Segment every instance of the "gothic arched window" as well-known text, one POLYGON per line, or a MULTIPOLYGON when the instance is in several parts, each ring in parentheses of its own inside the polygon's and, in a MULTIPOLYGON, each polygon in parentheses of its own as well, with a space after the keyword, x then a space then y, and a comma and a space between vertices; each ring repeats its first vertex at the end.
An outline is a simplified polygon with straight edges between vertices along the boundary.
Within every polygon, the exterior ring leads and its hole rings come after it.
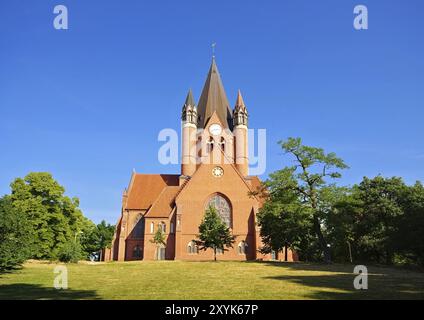
POLYGON ((224 151, 225 153, 225 142, 226 144, 225 139, 224 137, 221 137, 220 144, 220 146, 223 152, 224 151))
POLYGON ((134 238, 140 238, 144 237, 144 218, 141 213, 139 215, 134 222, 134 225, 132 234, 134 238))
POLYGON ((210 206, 214 207, 217 211, 223 222, 230 228, 232 227, 232 219, 231 206, 228 200, 221 195, 219 194, 215 194, 217 195, 212 196, 208 202, 207 204, 207 208, 211 207, 210 206))
POLYGON ((210 153, 213 151, 214 145, 214 139, 211 137, 210 137, 207 143, 207 152, 210 153))

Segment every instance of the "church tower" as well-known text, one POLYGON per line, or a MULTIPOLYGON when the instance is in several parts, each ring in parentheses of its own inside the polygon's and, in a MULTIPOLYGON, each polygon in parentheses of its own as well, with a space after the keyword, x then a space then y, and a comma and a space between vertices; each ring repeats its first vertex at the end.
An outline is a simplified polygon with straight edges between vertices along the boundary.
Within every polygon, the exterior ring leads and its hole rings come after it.
POLYGON ((235 142, 235 163, 237 168, 244 177, 248 176, 248 168, 249 164, 248 153, 248 114, 247 109, 244 103, 240 90, 239 90, 235 106, 233 112, 233 123, 234 127, 233 131, 235 142))
POLYGON ((209 154, 213 152, 212 162, 221 157, 221 149, 227 162, 234 164, 243 177, 248 176, 248 113, 242 97, 239 90, 236 102, 233 111, 230 107, 218 69, 214 58, 213 58, 198 104, 196 106, 191 90, 190 90, 187 96, 186 101, 182 109, 182 159, 181 174, 182 182, 193 175, 199 167, 200 163, 210 160, 209 154))
POLYGON ((182 114, 181 118, 182 122, 182 159, 181 174, 186 177, 189 177, 193 175, 196 169, 196 161, 197 119, 197 108, 195 104, 191 89, 190 89, 187 96, 186 100, 182 109, 182 114))

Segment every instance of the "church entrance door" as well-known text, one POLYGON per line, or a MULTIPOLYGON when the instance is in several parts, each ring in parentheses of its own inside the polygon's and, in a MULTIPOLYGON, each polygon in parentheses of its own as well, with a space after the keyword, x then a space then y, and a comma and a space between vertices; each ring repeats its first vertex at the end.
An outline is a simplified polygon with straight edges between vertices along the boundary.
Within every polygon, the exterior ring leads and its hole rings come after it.
POLYGON ((157 260, 165 260, 165 247, 160 247, 158 248, 157 249, 157 260))

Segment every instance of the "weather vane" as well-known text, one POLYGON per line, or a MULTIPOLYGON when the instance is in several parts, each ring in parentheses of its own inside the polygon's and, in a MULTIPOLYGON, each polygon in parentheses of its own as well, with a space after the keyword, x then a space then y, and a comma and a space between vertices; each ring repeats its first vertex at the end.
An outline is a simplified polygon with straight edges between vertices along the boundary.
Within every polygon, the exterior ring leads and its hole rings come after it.
POLYGON ((212 43, 212 48, 213 58, 215 58, 215 51, 216 43, 214 43, 216 42, 212 43))

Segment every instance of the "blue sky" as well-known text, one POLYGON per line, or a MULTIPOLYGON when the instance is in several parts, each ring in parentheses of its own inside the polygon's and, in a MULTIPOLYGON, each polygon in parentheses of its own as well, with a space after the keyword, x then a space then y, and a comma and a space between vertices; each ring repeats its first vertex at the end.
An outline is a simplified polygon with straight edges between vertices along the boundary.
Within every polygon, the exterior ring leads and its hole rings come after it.
POLYGON ((230 102, 235 103, 237 90, 241 89, 250 114, 250 127, 267 129, 267 174, 289 163, 275 142, 290 136, 302 136, 304 143, 336 152, 351 168, 344 173, 341 184, 355 184, 365 176, 402 176, 408 184, 424 178, 424 2, 420 0, 398 1, 301 0, 249 1, 245 0, 185 1, 137 1, 133 0, 83 1, 8 1, 0 1, 0 194, 8 193, 10 181, 33 171, 49 171, 66 188, 68 196, 79 196, 84 213, 96 222, 105 219, 113 224, 119 218, 122 191, 127 185, 133 168, 142 173, 177 173, 179 166, 162 166, 157 159, 159 131, 164 128, 179 129, 181 108, 188 89, 192 87, 196 100, 200 94, 211 60, 211 43, 216 42, 217 61, 230 102), (369 11, 369 30, 356 31, 353 27, 353 7, 358 4, 366 4, 369 11), (53 7, 59 4, 67 5, 69 12, 69 30, 53 29, 53 7))

